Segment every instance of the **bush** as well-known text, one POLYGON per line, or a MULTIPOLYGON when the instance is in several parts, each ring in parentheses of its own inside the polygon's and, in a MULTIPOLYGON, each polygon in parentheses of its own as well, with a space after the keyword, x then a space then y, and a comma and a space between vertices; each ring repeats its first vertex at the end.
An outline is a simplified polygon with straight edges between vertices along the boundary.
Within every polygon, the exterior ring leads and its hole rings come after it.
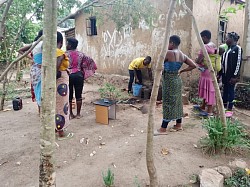
POLYGON ((98 90, 102 99, 108 99, 115 100, 124 99, 125 97, 121 91, 122 90, 120 90, 113 85, 109 83, 106 83, 105 85, 98 90))
POLYGON ((211 154, 216 154, 221 152, 225 153, 229 151, 231 152, 239 148, 244 148, 249 149, 250 147, 250 141, 247 136, 247 134, 245 130, 238 120, 233 121, 229 119, 227 119, 227 127, 225 131, 226 135, 224 137, 223 132, 224 128, 220 119, 218 118, 209 118, 203 121, 203 127, 207 130, 208 134, 206 137, 202 138, 200 143, 201 143, 203 151, 206 153, 211 154))
POLYGON ((238 169, 233 175, 233 176, 225 180, 225 183, 224 183, 226 187, 249 187, 250 185, 250 177, 248 173, 249 172, 247 172, 243 169, 238 169))

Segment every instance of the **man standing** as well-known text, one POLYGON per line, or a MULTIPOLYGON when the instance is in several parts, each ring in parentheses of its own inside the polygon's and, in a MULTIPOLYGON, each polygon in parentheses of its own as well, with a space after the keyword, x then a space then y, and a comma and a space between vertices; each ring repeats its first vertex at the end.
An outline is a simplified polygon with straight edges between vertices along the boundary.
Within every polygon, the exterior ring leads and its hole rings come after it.
POLYGON ((143 69, 147 68, 148 70, 149 77, 151 81, 153 81, 152 77, 151 62, 151 57, 149 56, 145 57, 147 58, 142 57, 134 59, 129 65, 128 69, 129 71, 130 78, 128 86, 128 93, 131 93, 132 85, 134 81, 139 84, 142 84, 142 74, 141 69, 143 69))
POLYGON ((234 96, 235 96, 235 86, 238 80, 242 61, 242 49, 237 43, 239 39, 240 38, 238 34, 234 32, 232 32, 227 34, 226 44, 228 45, 228 50, 223 54, 222 59, 222 64, 223 68, 221 72, 220 71, 220 75, 222 75, 223 90, 223 101, 225 109, 227 110, 226 115, 227 117, 231 117, 233 113, 232 112, 234 96))

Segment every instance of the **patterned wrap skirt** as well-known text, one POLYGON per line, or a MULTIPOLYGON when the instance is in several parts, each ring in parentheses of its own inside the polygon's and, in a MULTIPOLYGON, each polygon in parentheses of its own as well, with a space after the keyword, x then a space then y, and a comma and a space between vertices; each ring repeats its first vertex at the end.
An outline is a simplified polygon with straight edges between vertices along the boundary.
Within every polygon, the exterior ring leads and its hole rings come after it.
POLYGON ((33 88, 35 99, 39 107, 40 105, 41 107, 41 65, 39 64, 33 64, 31 68, 30 73, 31 83, 33 88))
POLYGON ((181 119, 183 116, 183 112, 182 93, 182 81, 179 75, 178 76, 178 71, 174 72, 169 72, 165 71, 163 72, 162 87, 162 99, 163 105, 162 103, 163 111, 163 120, 167 122, 169 122, 173 120, 181 119))
POLYGON ((67 72, 65 71, 61 71, 61 77, 57 79, 56 84, 57 89, 56 92, 56 114, 55 118, 56 122, 56 129, 57 131, 61 131, 69 125, 69 86, 68 88, 69 81, 69 77, 67 72))

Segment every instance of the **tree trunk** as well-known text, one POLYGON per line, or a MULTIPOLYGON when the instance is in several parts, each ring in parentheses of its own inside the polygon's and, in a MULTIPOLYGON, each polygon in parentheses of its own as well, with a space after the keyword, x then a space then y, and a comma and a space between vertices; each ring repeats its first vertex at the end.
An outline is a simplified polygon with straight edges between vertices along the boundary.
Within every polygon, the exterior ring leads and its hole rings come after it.
POLYGON ((7 94, 7 85, 6 85, 8 80, 7 79, 7 74, 4 78, 3 84, 2 87, 2 92, 3 92, 0 103, 0 110, 1 112, 4 108, 5 98, 7 94))
POLYGON ((248 71, 250 67, 250 33, 250 5, 249 1, 246 1, 245 12, 245 20, 244 27, 243 44, 243 50, 244 60, 243 60, 240 72, 240 81, 242 82, 244 77, 250 78, 249 72, 248 71))
POLYGON ((146 157, 147 167, 149 175, 150 181, 150 187, 156 187, 158 186, 158 182, 156 169, 154 163, 153 139, 154 125, 154 118, 156 102, 160 83, 162 70, 163 68, 162 64, 164 60, 166 54, 167 46, 169 38, 171 26, 171 20, 173 16, 175 9, 177 1, 178 0, 171 0, 171 3, 168 12, 168 17, 166 21, 166 27, 163 44, 161 52, 156 65, 154 81, 151 98, 150 99, 150 106, 148 118, 147 138, 146 153, 146 157))
POLYGON ((218 83, 217 82, 217 78, 214 70, 213 69, 211 61, 207 52, 207 50, 206 50, 201 37, 197 26, 196 21, 191 10, 186 5, 184 0, 182 0, 182 4, 185 10, 191 15, 193 22, 194 29, 199 43, 203 52, 204 55, 208 63, 208 68, 210 72, 211 78, 212 76, 213 84, 215 89, 217 100, 218 110, 220 118, 222 122, 222 124, 224 128, 223 132, 224 136, 228 136, 226 134, 226 130, 227 126, 226 119, 223 102, 222 99, 218 83))
POLYGON ((57 10, 56 6, 57 2, 56 0, 44 0, 44 24, 43 31, 44 35, 43 50, 42 75, 42 96, 41 103, 42 107, 41 114, 42 114, 41 119, 42 122, 40 136, 40 164, 39 187, 56 187, 56 181, 55 162, 54 158, 55 136, 55 109, 56 103, 55 99, 56 95, 56 48, 57 44, 56 39, 56 33, 57 25, 56 27, 57 10))
POLYGON ((5 23, 6 18, 11 5, 13 1, 14 0, 8 0, 7 4, 6 5, 5 9, 2 15, 2 17, 0 21, 0 44, 1 42, 4 37, 5 23))

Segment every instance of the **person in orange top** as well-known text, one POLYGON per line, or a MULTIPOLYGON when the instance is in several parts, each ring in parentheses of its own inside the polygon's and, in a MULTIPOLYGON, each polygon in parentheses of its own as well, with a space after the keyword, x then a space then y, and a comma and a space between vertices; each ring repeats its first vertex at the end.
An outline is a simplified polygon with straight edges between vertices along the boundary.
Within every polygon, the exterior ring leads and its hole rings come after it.
POLYGON ((69 77, 67 71, 69 65, 69 61, 68 58, 65 53, 61 48, 63 44, 63 37, 61 33, 57 31, 57 48, 56 52, 57 58, 57 72, 56 89, 57 87, 56 96, 56 117, 55 115, 56 121, 56 131, 58 134, 58 140, 61 140, 73 137, 73 133, 67 132, 67 134, 64 130, 69 124, 69 95, 68 97, 69 91, 68 85, 69 83, 69 77))

